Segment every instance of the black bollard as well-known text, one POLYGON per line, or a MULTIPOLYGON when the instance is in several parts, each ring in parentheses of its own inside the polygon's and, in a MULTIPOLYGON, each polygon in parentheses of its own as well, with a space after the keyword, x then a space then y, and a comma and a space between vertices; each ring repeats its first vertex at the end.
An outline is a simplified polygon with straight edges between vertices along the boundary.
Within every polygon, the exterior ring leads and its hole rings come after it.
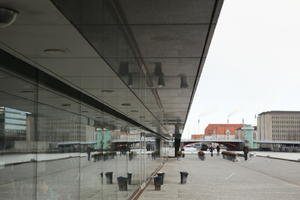
POLYGON ((184 171, 180 172, 181 177, 180 175, 181 178, 181 182, 179 183, 183 184, 186 184, 187 180, 188 172, 182 172, 184 171))
POLYGON ((113 184, 113 180, 112 182, 113 176, 113 172, 107 172, 105 173, 106 179, 106 183, 109 184, 113 184))
POLYGON ((131 185, 132 175, 132 173, 127 173, 128 184, 131 185))
POLYGON ((102 185, 103 183, 103 172, 101 172, 100 174, 101 180, 102 185))
POLYGON ((119 191, 127 191, 128 190, 127 187, 127 181, 128 181, 126 177, 117 177, 118 184, 119 188, 119 191))

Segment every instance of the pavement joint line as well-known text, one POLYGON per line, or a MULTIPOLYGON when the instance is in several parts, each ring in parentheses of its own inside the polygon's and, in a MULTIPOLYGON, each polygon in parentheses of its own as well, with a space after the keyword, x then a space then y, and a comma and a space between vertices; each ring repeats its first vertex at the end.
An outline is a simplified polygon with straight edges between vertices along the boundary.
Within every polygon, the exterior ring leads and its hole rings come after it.
MULTIPOLYGON (((139 198, 143 193, 149 185, 151 181, 151 179, 145 179, 147 180, 143 183, 146 184, 141 188, 137 188, 136 191, 133 192, 128 199, 129 200, 135 200, 139 199, 139 198)), ((163 162, 159 167, 158 166, 150 176, 152 176, 160 171, 165 165, 168 161, 163 162)))
POLYGON ((231 177, 235 175, 235 173, 233 171, 229 176, 225 178, 225 180, 229 180, 231 177))

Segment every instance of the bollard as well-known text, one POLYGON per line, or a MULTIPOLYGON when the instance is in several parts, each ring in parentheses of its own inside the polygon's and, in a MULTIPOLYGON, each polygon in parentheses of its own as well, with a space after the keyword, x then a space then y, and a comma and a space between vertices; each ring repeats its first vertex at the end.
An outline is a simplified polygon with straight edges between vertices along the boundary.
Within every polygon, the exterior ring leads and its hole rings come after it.
POLYGON ((188 172, 185 172, 184 171, 180 172, 181 177, 180 175, 181 179, 181 182, 179 183, 184 184, 186 184, 187 180, 188 172))
POLYGON ((118 184, 119 188, 119 191, 127 191, 127 181, 128 181, 126 177, 117 177, 118 184))
POLYGON ((128 184, 131 185, 132 175, 132 173, 127 173, 128 184))
POLYGON ((165 184, 164 183, 164 177, 165 173, 161 172, 158 172, 157 175, 161 177, 161 185, 165 184))
POLYGON ((161 181, 162 177, 160 176, 155 176, 154 179, 155 190, 158 191, 160 191, 161 190, 162 180, 161 181))
POLYGON ((103 172, 101 172, 100 174, 101 180, 102 185, 103 183, 103 172))
POLYGON ((105 173, 106 179, 106 183, 109 184, 113 184, 113 180, 112 182, 113 176, 113 172, 107 172, 105 173))

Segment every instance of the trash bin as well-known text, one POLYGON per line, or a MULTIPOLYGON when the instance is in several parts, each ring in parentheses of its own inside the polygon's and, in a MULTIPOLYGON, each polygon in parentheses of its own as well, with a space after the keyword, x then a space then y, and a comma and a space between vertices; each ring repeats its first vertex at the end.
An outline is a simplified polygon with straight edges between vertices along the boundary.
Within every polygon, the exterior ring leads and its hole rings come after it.
POLYGON ((161 172, 158 172, 157 175, 161 177, 161 185, 165 184, 164 183, 164 177, 165 173, 161 172))
POLYGON ((160 176, 155 176, 154 179, 155 190, 158 191, 162 190, 161 189, 162 181, 162 177, 160 176))
POLYGON ((112 180, 113 178, 113 172, 107 172, 105 173, 106 179, 106 183, 109 184, 113 184, 112 180))
POLYGON ((128 184, 131 185, 132 175, 132 173, 127 173, 128 184))
POLYGON ((127 180, 128 182, 127 177, 117 177, 118 184, 119 188, 119 191, 127 191, 127 180))
POLYGON ((186 184, 187 180, 188 172, 186 172, 182 171, 181 173, 180 171, 181 179, 181 184, 186 184))

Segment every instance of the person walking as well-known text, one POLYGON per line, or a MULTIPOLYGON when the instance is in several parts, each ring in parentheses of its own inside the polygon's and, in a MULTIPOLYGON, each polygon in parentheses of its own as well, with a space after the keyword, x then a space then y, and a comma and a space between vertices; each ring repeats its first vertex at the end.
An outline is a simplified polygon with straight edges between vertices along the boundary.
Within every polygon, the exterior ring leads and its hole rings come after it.
POLYGON ((90 157, 92 149, 90 148, 92 147, 87 147, 88 161, 90 161, 90 157))
POLYGON ((248 158, 248 156, 249 148, 246 146, 243 147, 244 156, 245 162, 248 158))
POLYGON ((212 145, 211 145, 209 149, 210 149, 211 155, 212 158, 213 156, 213 151, 214 149, 212 145))
POLYGON ((220 151, 220 146, 219 145, 216 147, 217 151, 217 155, 219 155, 220 151))

